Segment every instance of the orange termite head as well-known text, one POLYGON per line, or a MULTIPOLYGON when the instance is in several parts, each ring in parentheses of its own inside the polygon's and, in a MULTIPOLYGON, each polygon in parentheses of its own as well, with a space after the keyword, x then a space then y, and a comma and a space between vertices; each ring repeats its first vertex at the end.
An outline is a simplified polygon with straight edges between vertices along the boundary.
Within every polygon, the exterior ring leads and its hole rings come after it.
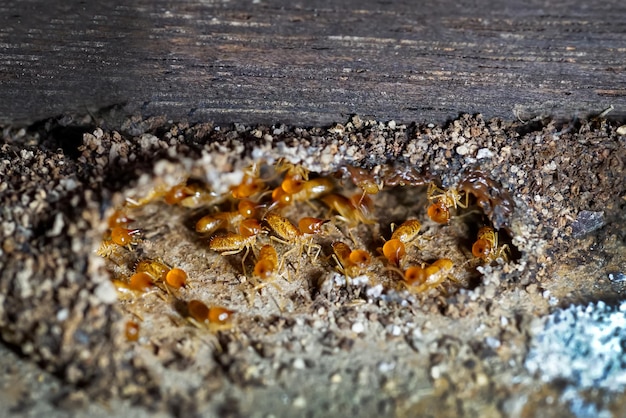
POLYGON ((305 181, 299 173, 294 175, 287 175, 281 184, 281 187, 284 192, 291 195, 300 191, 304 188, 305 181))
POLYGON ((359 249, 351 251, 348 258, 351 263, 361 268, 368 266, 371 262, 371 256, 367 251, 359 249))
POLYGON ((257 193, 262 191, 264 187, 264 183, 252 176, 245 174, 241 183, 230 190, 234 199, 244 199, 249 197, 257 193))
POLYGON ((185 271, 179 268, 173 268, 166 273, 165 278, 166 283, 171 286, 177 289, 185 286, 187 281, 187 275, 185 271))
POLYGON ((190 300, 187 304, 187 311, 190 317, 191 317, 198 321, 203 323, 208 320, 209 316, 209 309, 206 304, 199 300, 190 300))
POLYGON ((404 276, 404 280, 407 285, 412 286, 416 286, 420 285, 426 281, 427 275, 425 269, 420 266, 411 266, 405 271, 404 276))
POLYGON ((238 204, 238 210, 239 214, 245 218, 252 218, 256 214, 257 204, 249 200, 245 199, 241 200, 238 204))
POLYGON ((254 275, 264 280, 270 279, 274 273, 276 268, 276 264, 266 259, 263 259, 258 261, 255 265, 254 270, 254 275))
POLYGON ((491 254, 493 250, 491 243, 485 239, 479 239, 472 245, 472 254, 476 257, 484 260, 488 259, 491 254))
POLYGON ((443 224, 447 224, 450 219, 450 213, 449 209, 442 200, 437 200, 431 204, 428 208, 427 213, 431 220, 438 223, 443 224))
POLYGON ((258 234, 262 232, 262 227, 260 223, 255 219, 246 219, 240 223, 239 228, 239 232, 242 236, 246 237, 250 237, 258 234))
POLYGON ((128 287, 133 290, 143 292, 153 285, 153 279, 148 273, 144 272, 134 273, 129 279, 128 287))
POLYGON ((138 229, 127 229, 120 226, 117 226, 111 229, 111 240, 116 244, 122 246, 126 246, 132 242, 132 237, 141 231, 138 229))
POLYGON ((287 206, 291 204, 293 200, 292 195, 284 191, 282 187, 278 187, 273 190, 272 194, 272 198, 273 202, 272 207, 269 208, 270 211, 275 206, 281 206, 279 207, 287 206))
POLYGON ((215 324, 219 324, 221 325, 229 323, 232 319, 232 316, 235 312, 223 307, 216 306, 209 308, 209 309, 208 317, 209 323, 215 324))
POLYGON ((396 266, 399 265, 401 259, 406 253, 405 245, 401 241, 397 239, 392 239, 383 244, 383 254, 389 262, 396 266))
POLYGON ((298 223, 298 227, 301 233, 306 234, 319 234, 321 231, 321 227, 330 220, 326 220, 312 217, 305 217, 300 219, 298 223))
POLYGON ((264 280, 271 278, 275 271, 277 267, 278 263, 278 256, 276 251, 274 247, 270 244, 266 244, 260 249, 259 254, 259 261, 255 265, 254 274, 264 280))

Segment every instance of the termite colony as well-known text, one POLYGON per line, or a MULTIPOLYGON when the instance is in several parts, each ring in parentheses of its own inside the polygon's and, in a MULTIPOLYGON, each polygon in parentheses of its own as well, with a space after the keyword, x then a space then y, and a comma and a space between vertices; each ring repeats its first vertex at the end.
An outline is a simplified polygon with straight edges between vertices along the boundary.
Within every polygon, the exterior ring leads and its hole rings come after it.
MULTIPOLYGON (((274 164, 258 163, 246 169, 240 182, 227 193, 215 194, 200 180, 186 179, 176 186, 156 188, 142 198, 130 198, 109 216, 107 232, 98 253, 107 259, 120 299, 130 301, 156 294, 152 301, 171 303, 179 320, 215 331, 231 328, 236 309, 202 299, 200 289, 208 284, 229 280, 230 290, 243 295, 249 307, 272 300, 282 309, 275 296, 284 297, 285 287, 311 285, 310 271, 332 271, 333 286, 379 288, 381 293, 409 293, 422 300, 434 295, 448 295, 456 289, 475 285, 479 267, 488 264, 505 264, 511 260, 511 246, 507 234, 497 229, 505 225, 512 209, 511 200, 483 173, 476 171, 466 174, 457 186, 445 188, 428 175, 407 167, 382 166, 373 171, 347 165, 328 175, 312 173, 302 166, 281 159, 274 164), (191 274, 169 260, 184 260, 192 254, 205 260, 205 270, 191 274), (168 252, 154 253, 154 241, 162 238, 168 230, 168 252), (164 220, 159 227, 143 228, 142 223, 155 218, 164 220), (210 271, 230 272, 219 277, 196 277, 210 271), (173 224, 168 219, 180 220, 173 224)), ((141 328, 136 321, 128 321, 125 332, 129 341, 137 340, 141 328)))

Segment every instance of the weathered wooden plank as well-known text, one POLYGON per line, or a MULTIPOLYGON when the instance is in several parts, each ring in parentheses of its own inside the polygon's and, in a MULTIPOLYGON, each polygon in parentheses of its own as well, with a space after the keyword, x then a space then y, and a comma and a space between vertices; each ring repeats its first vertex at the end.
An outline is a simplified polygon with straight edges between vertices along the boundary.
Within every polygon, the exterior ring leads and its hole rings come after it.
POLYGON ((471 6, 454 0, 434 1, 417 7, 413 2, 346 1, 342 2, 238 1, 189 1, 139 0, 131 3, 114 0, 90 2, 6 0, 0 6, 0 122, 27 122, 65 112, 82 112, 125 102, 127 111, 167 115, 172 118, 224 122, 322 124, 345 119, 351 112, 383 119, 440 122, 464 112, 480 112, 487 116, 527 119, 540 114, 568 117, 597 112, 613 104, 615 117, 626 117, 626 2, 610 0, 595 4, 578 0, 554 5, 545 0, 521 4, 491 0, 474 1, 471 6))

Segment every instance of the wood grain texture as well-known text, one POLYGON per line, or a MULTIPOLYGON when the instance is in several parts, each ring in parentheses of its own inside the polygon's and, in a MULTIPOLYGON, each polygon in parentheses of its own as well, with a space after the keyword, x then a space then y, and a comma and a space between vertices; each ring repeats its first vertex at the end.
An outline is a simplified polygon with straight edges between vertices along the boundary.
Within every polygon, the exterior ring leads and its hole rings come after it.
POLYGON ((613 117, 626 117, 626 3, 620 0, 550 2, 546 0, 511 2, 497 0, 400 2, 365 0, 294 2, 286 0, 225 1, 101 0, 97 2, 34 0, 4 0, 0 5, 0 123, 26 123, 65 112, 82 112, 123 103, 127 112, 140 112, 145 116, 161 113, 178 120, 257 123, 324 124, 344 120, 353 112, 383 120, 442 122, 463 112, 503 117, 528 119, 538 115, 570 117, 596 113, 613 104, 613 117))

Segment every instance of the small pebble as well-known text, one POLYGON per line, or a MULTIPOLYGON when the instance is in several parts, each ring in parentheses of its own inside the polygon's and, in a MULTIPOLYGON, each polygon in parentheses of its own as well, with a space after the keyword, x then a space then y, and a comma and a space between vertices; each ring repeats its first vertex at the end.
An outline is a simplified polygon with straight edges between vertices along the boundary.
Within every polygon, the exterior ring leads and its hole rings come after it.
POLYGON ((461 145, 456 148, 456 150, 457 154, 462 155, 467 155, 469 152, 469 148, 465 145, 461 145))
POLYGON ((292 404, 295 408, 297 408, 301 409, 306 407, 306 403, 307 403, 305 398, 301 396, 299 396, 295 398, 292 404))
POLYGON ((355 322, 354 324, 353 322, 352 328, 351 326, 352 331, 358 334, 364 332, 365 328, 362 322, 355 322))
POLYGON ((608 277, 611 282, 618 283, 626 282, 626 274, 619 272, 612 272, 608 274, 608 277))
POLYGON ((301 358, 296 358, 293 362, 292 364, 293 368, 298 370, 302 370, 306 368, 306 365, 303 359, 301 358))

